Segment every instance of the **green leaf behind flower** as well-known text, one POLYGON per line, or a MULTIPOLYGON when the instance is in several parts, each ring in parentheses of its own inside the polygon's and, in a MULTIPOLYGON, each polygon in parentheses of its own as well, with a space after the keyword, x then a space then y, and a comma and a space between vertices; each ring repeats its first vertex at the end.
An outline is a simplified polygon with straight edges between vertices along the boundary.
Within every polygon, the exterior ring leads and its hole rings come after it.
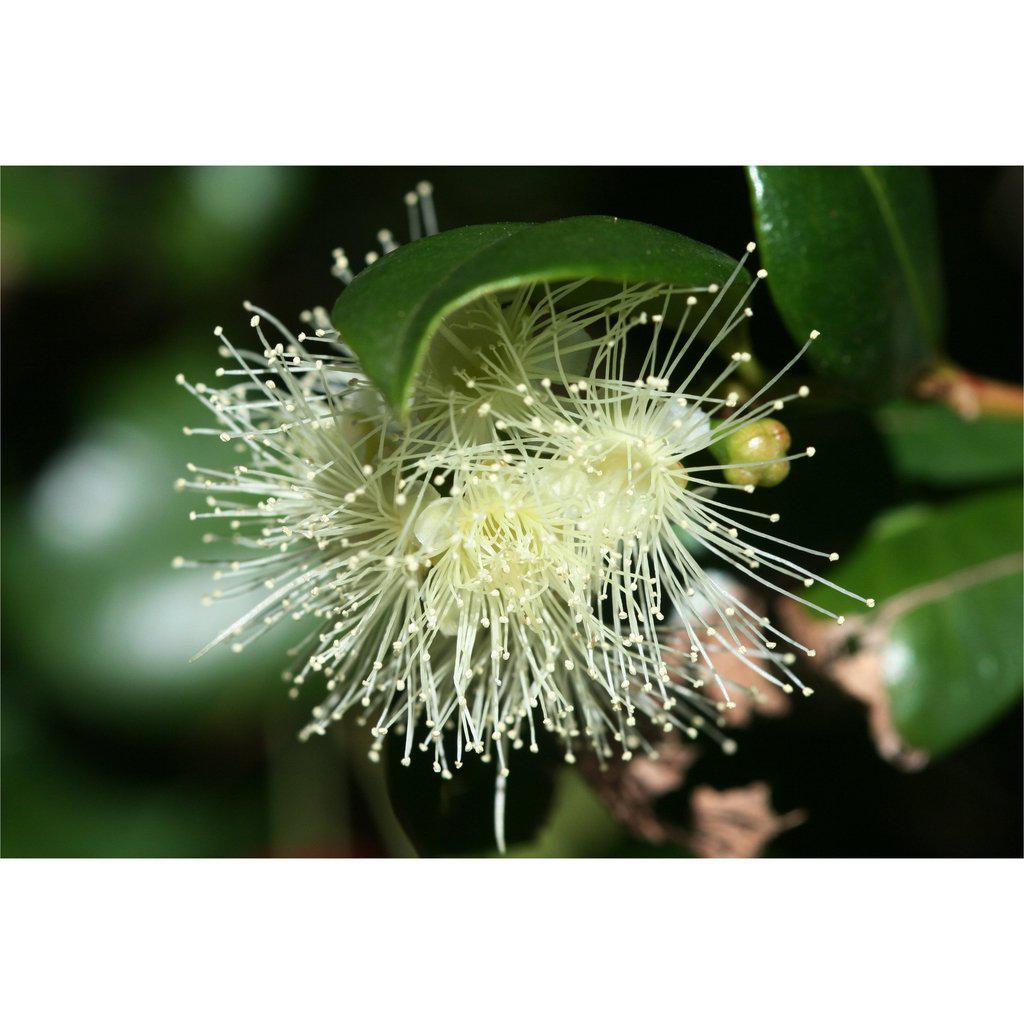
POLYGON ((1024 468, 1024 442, 1021 420, 985 415, 974 420, 965 420, 947 407, 934 403, 897 401, 875 411, 875 421, 888 449, 894 467, 901 478, 947 487, 1003 482, 1018 478, 1024 468))
MULTIPOLYGON (((974 496, 940 508, 917 506, 890 512, 875 522, 862 546, 833 575, 834 582, 876 599, 878 606, 864 617, 860 641, 876 652, 896 728, 907 742, 934 755, 948 751, 981 731, 1020 697, 1022 686, 1022 566, 1022 518, 1024 507, 1019 487, 974 496)), ((839 612, 860 614, 864 607, 826 593, 818 585, 810 596, 839 612)))
MULTIPOLYGON (((480 296, 525 285, 587 279, 614 283, 660 283, 692 288, 724 283, 737 266, 735 261, 716 250, 678 234, 638 222, 598 216, 573 218, 540 224, 516 223, 481 225, 457 229, 405 245, 368 267, 346 288, 335 305, 331 321, 358 356, 366 372, 396 409, 404 407, 434 331, 446 316, 480 296)), ((722 309, 738 298, 750 280, 744 269, 721 303, 722 309)))
POLYGON ((908 384, 932 364, 939 349, 944 325, 944 303, 937 227, 929 179, 924 169, 909 167, 752 167, 748 171, 757 235, 772 297, 794 339, 802 343, 814 328, 823 335, 807 354, 817 371, 862 399, 876 401, 904 393, 908 384))

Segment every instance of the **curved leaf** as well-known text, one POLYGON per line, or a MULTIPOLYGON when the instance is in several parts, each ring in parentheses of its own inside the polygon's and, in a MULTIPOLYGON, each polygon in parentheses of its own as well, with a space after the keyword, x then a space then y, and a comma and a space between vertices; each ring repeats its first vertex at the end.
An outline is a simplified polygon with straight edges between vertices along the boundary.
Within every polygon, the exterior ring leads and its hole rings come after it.
MULTIPOLYGON (((947 751, 980 731, 1020 697, 1024 672, 1022 661, 1022 518, 1024 507, 1020 490, 1016 487, 960 501, 939 509, 918 506, 890 513, 876 522, 865 542, 832 578, 841 585, 876 598, 876 610, 866 618, 861 640, 875 651, 897 730, 911 745, 935 755, 947 751)), ((856 613, 858 606, 821 595, 835 610, 856 613)))
POLYGON ((748 168, 756 230, 771 294, 791 334, 801 343, 814 328, 823 335, 807 354, 817 371, 863 399, 878 400, 903 393, 910 382, 933 363, 943 332, 944 309, 939 248, 933 201, 926 170, 909 167, 753 167, 748 168))
MULTIPOLYGON (((528 284, 585 279, 621 283, 653 282, 698 287, 723 283, 736 268, 736 261, 716 250, 673 232, 637 222, 597 216, 572 218, 541 224, 489 224, 457 229, 403 246, 368 267, 346 288, 335 305, 331 319, 346 343, 355 351, 367 373, 397 409, 404 405, 433 333, 448 314, 482 295, 528 284)), ((740 296, 750 277, 742 271, 721 306, 740 296)))

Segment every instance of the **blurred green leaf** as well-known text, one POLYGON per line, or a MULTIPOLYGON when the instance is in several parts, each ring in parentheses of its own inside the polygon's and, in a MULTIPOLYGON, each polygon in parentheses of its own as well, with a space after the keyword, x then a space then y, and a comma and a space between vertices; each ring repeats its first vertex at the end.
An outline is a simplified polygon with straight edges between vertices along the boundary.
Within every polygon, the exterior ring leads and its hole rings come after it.
POLYGON ((245 234, 257 233, 280 217, 290 200, 295 184, 294 168, 269 166, 201 166, 186 169, 190 197, 200 214, 222 227, 245 234))
MULTIPOLYGON (((836 583, 877 600, 877 607, 866 619, 863 642, 880 655, 880 669, 890 700, 894 723, 905 741, 932 754, 944 753, 978 733, 1020 697, 1022 686, 1022 567, 1022 518, 1024 506, 1020 489, 1015 487, 965 499, 941 508, 916 506, 891 512, 876 521, 862 545, 832 577, 836 583)), ((837 611, 857 615, 864 607, 831 594, 820 593, 820 584, 810 595, 837 611)))
POLYGON ((1024 468, 1024 439, 1020 420, 988 416, 966 421, 946 406, 935 403, 900 401, 885 406, 875 412, 875 421, 885 441, 896 472, 904 479, 945 486, 968 486, 1006 481, 1020 476, 1024 468))
POLYGON ((2 245, 5 288, 10 288, 21 278, 55 280, 84 277, 101 271, 112 219, 110 178, 99 168, 45 167, 4 167, 0 203, 2 207, 2 245))
POLYGON ((605 804, 576 769, 561 769, 558 774, 556 790, 550 816, 533 840, 512 845, 509 849, 509 856, 524 858, 597 857, 613 855, 630 842, 625 829, 614 820, 605 804))
POLYGON ((822 334, 807 356, 818 372, 864 400, 875 401, 902 394, 913 379, 932 365, 940 346, 944 323, 944 302, 934 205, 927 171, 912 167, 752 167, 748 168, 756 230, 773 300, 795 340, 801 344, 815 328, 822 334))
POLYGON ((198 285, 236 283, 247 267, 258 267, 272 230, 301 199, 303 169, 284 167, 211 166, 178 168, 165 183, 160 201, 151 203, 155 222, 147 239, 159 273, 161 262, 167 287, 184 286, 191 297, 198 285))
MULTIPOLYGON (((403 246, 366 268, 344 291, 333 308, 332 321, 346 343, 357 353, 366 371, 397 409, 404 405, 431 338, 444 317, 481 295, 529 284, 583 279, 621 283, 654 282, 696 287, 723 283, 737 265, 730 257, 683 236, 645 224, 608 217, 579 217, 541 224, 491 224, 456 229, 403 246)), ((721 308, 730 308, 750 279, 742 270, 721 308)))
POLYGON ((189 510, 203 505, 201 496, 176 492, 173 486, 189 460, 221 469, 231 464, 233 452, 215 439, 182 436, 183 424, 207 425, 208 413, 174 383, 174 372, 181 368, 201 379, 214 362, 183 366, 170 353, 125 367, 112 387, 92 389, 95 412, 75 440, 50 460, 19 507, 8 510, 4 522, 4 593, 11 645, 38 678, 35 683, 72 712, 133 729, 164 731, 211 725, 241 716, 252 720, 267 700, 287 700, 280 676, 296 633, 286 625, 237 656, 222 647, 192 664, 189 657, 253 603, 250 595, 205 607, 200 601, 215 585, 206 571, 171 569, 172 558, 180 554, 215 558, 217 545, 203 545, 201 524, 188 521, 189 510))
POLYGON ((52 735, 5 699, 3 712, 2 765, 4 788, 2 807, 2 857, 236 857, 265 853, 266 818, 262 781, 258 772, 234 779, 185 777, 152 779, 143 773, 121 774, 99 761, 82 756, 62 737, 52 735))

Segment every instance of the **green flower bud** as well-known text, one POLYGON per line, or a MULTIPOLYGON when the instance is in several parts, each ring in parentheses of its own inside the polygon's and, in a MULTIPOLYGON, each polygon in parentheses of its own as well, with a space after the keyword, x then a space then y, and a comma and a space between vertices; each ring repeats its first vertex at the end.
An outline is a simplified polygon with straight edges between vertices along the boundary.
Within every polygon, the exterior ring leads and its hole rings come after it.
POLYGON ((789 450, 791 439, 788 429, 778 420, 767 418, 745 425, 726 438, 722 444, 722 462, 731 466, 723 471, 728 483, 744 486, 749 485, 768 487, 779 485, 788 476, 790 465, 788 461, 770 462, 784 457, 789 450))

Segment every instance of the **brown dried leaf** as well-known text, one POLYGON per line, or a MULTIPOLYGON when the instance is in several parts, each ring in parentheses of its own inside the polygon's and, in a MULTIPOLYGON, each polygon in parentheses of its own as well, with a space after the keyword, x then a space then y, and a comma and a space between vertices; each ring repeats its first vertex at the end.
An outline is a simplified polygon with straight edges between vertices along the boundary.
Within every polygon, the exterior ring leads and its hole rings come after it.
POLYGON ((629 762, 619 761, 608 763, 601 769, 589 757, 580 763, 592 786, 616 818, 637 837, 654 844, 661 844, 669 841, 684 842, 686 837, 683 829, 661 819, 655 811, 654 804, 657 799, 682 787, 688 771, 699 757, 699 750, 693 744, 684 744, 676 733, 671 733, 653 743, 657 758, 644 754, 635 755, 629 762))
POLYGON ((772 807, 770 786, 764 782, 754 782, 746 786, 720 791, 708 786, 696 786, 691 797, 693 823, 690 838, 690 847, 701 856, 716 858, 749 858, 759 856, 771 840, 781 833, 802 824, 807 818, 806 812, 797 809, 780 816, 772 807))
POLYGON ((705 786, 697 786, 691 796, 691 827, 659 815, 655 805, 659 798, 683 787, 687 773, 700 756, 699 748, 683 742, 674 732, 655 744, 656 757, 637 755, 627 762, 608 763, 601 770, 595 761, 582 761, 581 765, 591 784, 617 820, 638 838, 656 845, 672 842, 707 857, 757 857, 774 837, 806 820, 806 813, 799 809, 780 816, 772 810, 770 789, 765 782, 754 782, 747 786, 721 791, 705 786))
POLYGON ((883 758, 906 771, 916 771, 925 767, 928 762, 927 754, 908 745, 898 733, 893 723, 889 698, 885 689, 881 648, 873 646, 864 646, 858 653, 835 658, 827 666, 829 675, 839 687, 866 706, 869 726, 876 747, 883 758))

